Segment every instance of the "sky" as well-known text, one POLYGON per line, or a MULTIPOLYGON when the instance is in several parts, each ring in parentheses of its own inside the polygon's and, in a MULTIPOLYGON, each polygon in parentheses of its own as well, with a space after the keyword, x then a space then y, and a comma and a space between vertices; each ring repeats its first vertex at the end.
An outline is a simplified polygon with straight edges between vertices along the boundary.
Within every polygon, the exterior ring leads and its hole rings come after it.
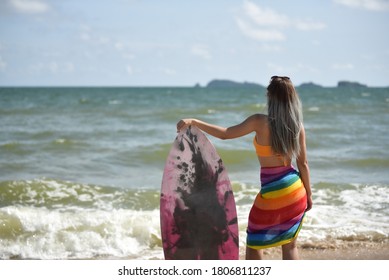
POLYGON ((272 75, 288 75, 296 85, 311 82, 325 86, 336 86, 339 80, 355 81, 372 86, 389 86, 389 0, 296 0, 292 1, 226 0, 202 0, 192 1, 170 0, 0 0, 0 86, 193 86, 197 84, 204 86, 213 79, 227 79, 241 82, 246 81, 266 85, 272 75))

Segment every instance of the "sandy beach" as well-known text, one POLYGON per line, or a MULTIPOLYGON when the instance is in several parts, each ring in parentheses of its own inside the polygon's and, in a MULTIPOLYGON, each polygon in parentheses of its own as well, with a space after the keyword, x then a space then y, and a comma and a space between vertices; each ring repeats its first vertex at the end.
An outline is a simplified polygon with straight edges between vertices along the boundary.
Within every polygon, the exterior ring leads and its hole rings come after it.
MULTIPOLYGON (((389 260, 389 242, 377 243, 378 242, 355 241, 351 241, 349 242, 343 242, 340 244, 335 244, 332 246, 317 244, 311 244, 313 245, 306 244, 298 246, 301 260, 389 260)), ((265 259, 272 260, 281 260, 282 258, 280 246, 275 248, 271 248, 264 251, 265 259)), ((241 249, 240 258, 244 261, 244 250, 241 249)))

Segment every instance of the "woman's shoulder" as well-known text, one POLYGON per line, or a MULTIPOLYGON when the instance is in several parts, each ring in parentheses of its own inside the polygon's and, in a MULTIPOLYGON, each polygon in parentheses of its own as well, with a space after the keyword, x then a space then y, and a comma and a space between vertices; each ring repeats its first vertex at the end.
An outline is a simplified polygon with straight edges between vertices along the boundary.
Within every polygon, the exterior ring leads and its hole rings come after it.
POLYGON ((264 114, 261 114, 257 113, 259 114, 255 114, 251 116, 254 120, 260 124, 267 124, 268 122, 268 116, 264 114))
POLYGON ((267 121, 267 115, 259 113, 257 113, 250 116, 250 117, 258 120, 262 120, 266 119, 267 121))
POLYGON ((268 127, 268 119, 267 115, 261 114, 255 114, 250 117, 253 121, 253 124, 256 132, 258 133, 262 133, 264 129, 267 129, 268 127))

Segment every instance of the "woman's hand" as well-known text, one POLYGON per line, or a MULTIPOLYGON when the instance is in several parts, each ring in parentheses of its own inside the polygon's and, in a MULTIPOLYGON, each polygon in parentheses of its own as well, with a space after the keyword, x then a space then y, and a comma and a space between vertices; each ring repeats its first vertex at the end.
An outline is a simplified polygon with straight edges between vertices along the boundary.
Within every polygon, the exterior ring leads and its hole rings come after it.
POLYGON ((194 119, 181 119, 177 124, 177 132, 179 132, 183 129, 189 126, 194 124, 194 119))
POLYGON ((305 211, 309 211, 312 207, 313 203, 312 200, 312 196, 310 195, 308 196, 307 197, 307 207, 305 211))

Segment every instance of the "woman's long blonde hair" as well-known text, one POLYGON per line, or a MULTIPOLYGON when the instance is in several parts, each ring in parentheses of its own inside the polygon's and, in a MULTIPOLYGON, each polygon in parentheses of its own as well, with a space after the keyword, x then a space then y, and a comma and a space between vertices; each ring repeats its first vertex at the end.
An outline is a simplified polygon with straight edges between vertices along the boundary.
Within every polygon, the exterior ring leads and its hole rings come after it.
POLYGON ((297 157, 300 151, 299 137, 302 126, 302 108, 300 100, 296 91, 290 79, 286 77, 273 76, 267 89, 268 101, 268 117, 270 132, 270 136, 271 146, 274 152, 283 156, 293 157, 297 157))

